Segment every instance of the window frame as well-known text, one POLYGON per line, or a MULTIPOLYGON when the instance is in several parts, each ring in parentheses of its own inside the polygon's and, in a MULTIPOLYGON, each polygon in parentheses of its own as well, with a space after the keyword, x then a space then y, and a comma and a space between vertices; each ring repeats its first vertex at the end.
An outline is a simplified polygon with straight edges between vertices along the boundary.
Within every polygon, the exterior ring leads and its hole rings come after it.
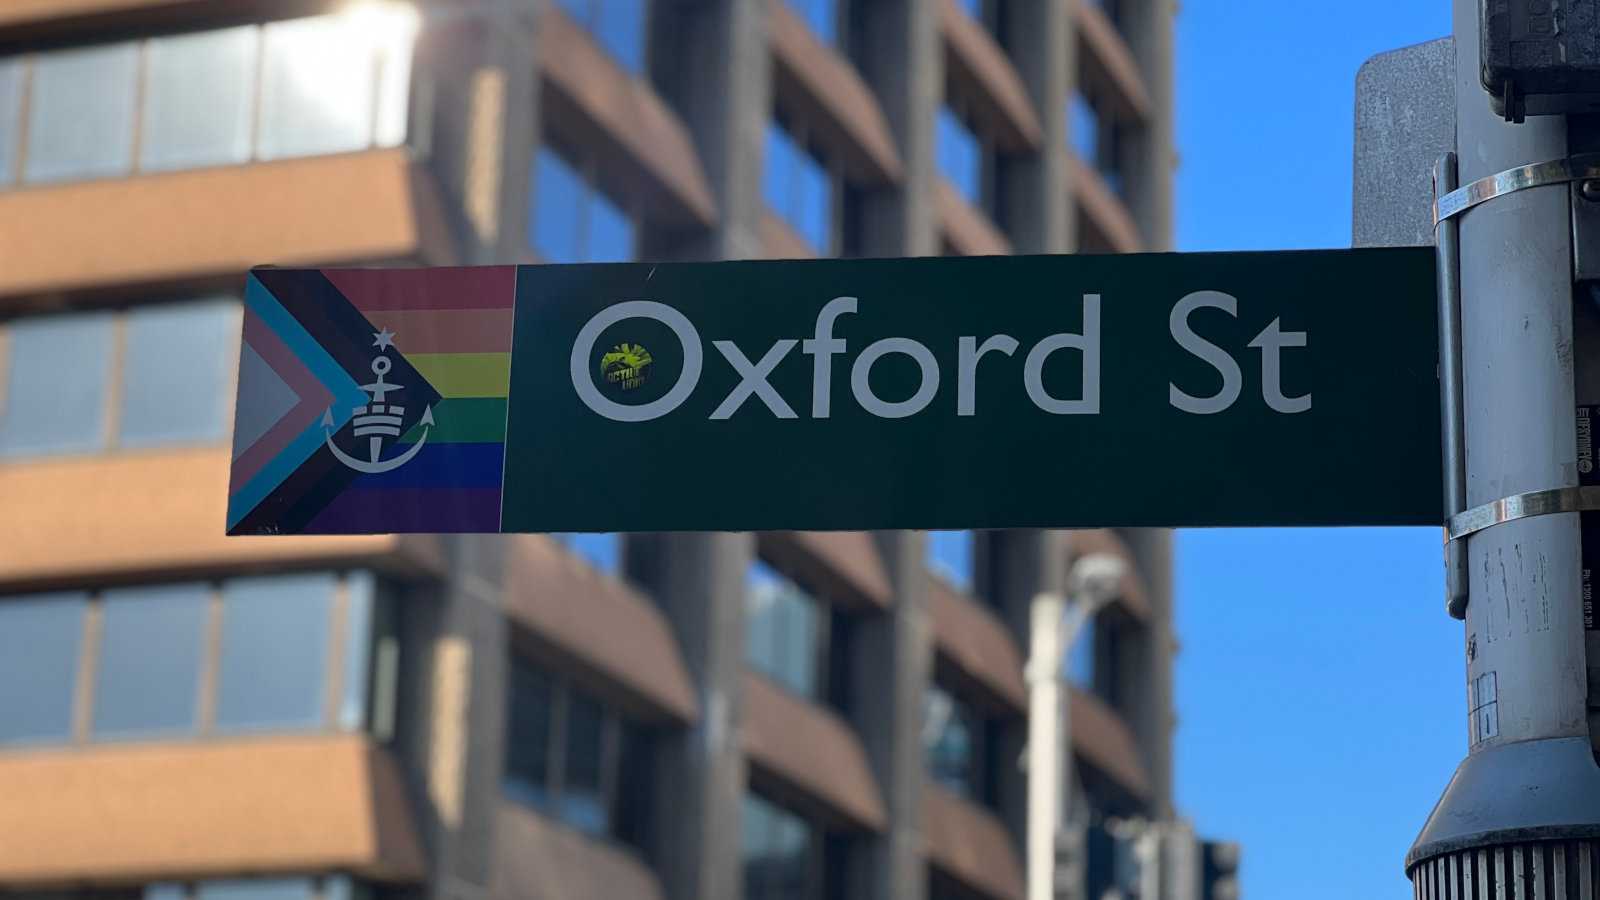
POLYGON ((946 781, 934 776, 930 756, 935 746, 924 738, 922 750, 924 768, 930 780, 968 802, 991 809, 995 808, 997 798, 991 770, 998 751, 995 746, 997 717, 987 713, 982 706, 969 700, 959 689, 936 677, 930 680, 925 693, 925 703, 931 703, 935 695, 941 695, 951 703, 951 715, 957 718, 965 725, 970 741, 970 754, 966 768, 964 791, 959 792, 946 781))
MULTIPOLYGON (((0 741, 0 754, 44 747, 72 747, 130 745, 145 743, 190 743, 253 736, 364 733, 381 746, 393 740, 393 710, 381 708, 394 702, 399 674, 397 662, 388 674, 382 671, 378 650, 386 640, 394 644, 398 658, 398 626, 393 634, 383 633, 397 618, 379 611, 398 602, 376 577, 371 595, 372 614, 366 640, 358 647, 355 635, 346 630, 352 605, 352 585, 358 579, 371 575, 370 570, 314 568, 283 573, 289 575, 329 573, 336 579, 330 603, 323 679, 318 688, 321 714, 315 726, 254 725, 218 727, 216 715, 222 664, 222 633, 227 577, 175 582, 155 581, 131 586, 166 587, 199 586, 204 593, 198 665, 195 683, 196 700, 194 726, 176 730, 128 730, 102 735, 95 729, 105 621, 105 589, 95 588, 81 593, 84 607, 73 670, 75 674, 71 693, 70 732, 64 739, 0 741), (343 714, 352 655, 366 655, 361 722, 351 727, 343 714), (381 733, 374 725, 388 720, 388 734, 381 733)), ((26 601, 37 594, 0 595, 0 611, 12 600, 26 601)))
POLYGON ((1002 168, 1007 158, 1002 152, 994 135, 980 125, 980 120, 972 111, 975 100, 958 92, 953 94, 947 90, 939 108, 940 112, 947 112, 973 139, 977 158, 976 197, 968 197, 962 192, 958 183, 945 173, 937 158, 940 154, 938 123, 935 127, 935 142, 936 170, 939 176, 949 182, 961 198, 988 218, 997 229, 1007 232, 1001 186, 1002 168))
MULTIPOLYGON (((845 198, 849 184, 837 159, 826 148, 812 140, 811 131, 802 117, 795 117, 775 106, 767 121, 768 129, 776 129, 787 139, 795 155, 805 157, 817 167, 827 188, 824 246, 816 246, 788 214, 787 210, 770 203, 765 191, 770 162, 765 156, 765 141, 762 171, 762 201, 764 208, 787 227, 820 257, 838 256, 844 249, 843 221, 845 210, 845 198)), ((789 190, 793 194, 797 175, 792 171, 788 174, 789 190)))
POLYGON ((630 244, 625 262, 638 260, 645 223, 644 216, 636 206, 619 200, 601 184, 600 166, 591 154, 584 153, 558 136, 547 131, 533 146, 528 169, 528 200, 524 224, 523 249, 542 262, 554 262, 537 243, 540 191, 538 172, 542 153, 547 151, 575 174, 582 191, 579 198, 578 221, 574 230, 580 242, 576 259, 569 261, 580 265, 595 262, 590 241, 592 237, 593 208, 597 202, 604 202, 615 209, 630 228, 630 244))
MULTIPOLYGON (((800 824, 805 828, 804 883, 801 894, 807 900, 818 900, 827 895, 829 833, 821 821, 780 802, 750 783, 747 778, 740 808, 741 820, 752 800, 800 824)), ((748 900, 763 900, 763 895, 752 894, 748 882, 748 859, 743 841, 744 829, 741 821, 741 842, 738 850, 740 886, 740 896, 748 900)))
POLYGON ((805 25, 812 36, 821 44, 842 53, 848 47, 849 27, 849 0, 820 0, 831 6, 827 12, 831 13, 830 33, 825 34, 818 31, 805 4, 816 0, 783 0, 790 12, 805 25))
POLYGON ((62 458, 77 458, 188 447, 218 446, 232 439, 233 401, 237 393, 238 360, 242 340, 243 304, 238 294, 216 293, 169 298, 106 310, 80 310, 0 320, 0 418, 4 415, 9 393, 15 349, 14 326, 31 320, 52 318, 71 319, 100 316, 109 318, 110 335, 106 369, 100 391, 100 419, 97 439, 83 448, 31 450, 16 452, 0 451, 0 463, 62 458), (222 349, 223 366, 216 383, 217 431, 210 437, 184 437, 172 439, 125 438, 123 432, 126 392, 125 368, 129 360, 130 321, 142 312, 184 306, 200 307, 214 305, 227 308, 230 347, 222 349))
POLYGON ((0 64, 13 64, 18 75, 17 118, 14 133, 0 133, 12 145, 0 155, 0 161, 10 161, 9 172, 0 168, 0 192, 27 187, 53 187, 93 181, 251 164, 283 159, 300 159, 407 146, 422 150, 430 139, 424 124, 413 120, 421 118, 424 99, 418 95, 418 32, 404 33, 401 45, 363 47, 372 83, 361 112, 365 137, 354 150, 277 153, 263 152, 263 113, 268 29, 275 25, 321 19, 331 24, 350 13, 335 10, 244 22, 227 23, 169 33, 149 32, 113 41, 101 41, 59 48, 12 53, 0 57, 0 64), (255 56, 244 92, 248 105, 248 147, 242 160, 177 165, 146 165, 144 159, 151 45, 164 40, 195 36, 239 28, 253 28, 255 56), (63 53, 132 44, 134 54, 133 95, 126 162, 115 170, 29 179, 28 172, 30 121, 35 104, 35 64, 41 58, 63 53), (396 58, 397 47, 404 58, 396 58))
MULTIPOLYGON (((747 639, 744 656, 744 665, 786 692, 815 703, 827 703, 834 697, 835 675, 834 643, 835 617, 840 611, 825 593, 817 590, 810 579, 776 563, 758 551, 747 564, 743 613, 748 620, 750 610, 750 567, 760 564, 792 585, 805 597, 814 616, 814 639, 810 649, 811 683, 809 691, 802 692, 768 669, 756 664, 751 657, 751 648, 747 639)), ((744 630, 747 637, 750 630, 748 622, 744 630)))
POLYGON ((651 30, 656 5, 655 0, 638 0, 641 8, 640 35, 640 45, 638 49, 638 70, 634 70, 622 60, 606 42, 598 29, 603 7, 609 0, 552 0, 552 6, 558 9, 586 33, 608 58, 612 60, 631 78, 648 79, 652 60, 651 49, 651 30), (572 3, 581 3, 587 8, 587 15, 580 16, 572 7, 572 3))
MULTIPOLYGON (((505 790, 511 774, 509 767, 501 773, 500 795, 520 806, 524 806, 563 826, 595 839, 622 842, 630 829, 622 824, 621 771, 629 725, 622 713, 595 693, 577 685, 567 673, 541 663, 513 647, 507 649, 509 660, 505 681, 505 705, 508 721, 515 708, 513 688, 516 667, 520 666, 535 670, 547 678, 550 686, 549 732, 546 736, 545 761, 547 768, 543 778, 545 805, 524 801, 505 790), (604 828, 593 832, 563 815, 563 799, 566 788, 569 714, 574 694, 581 694, 601 710, 600 781, 599 793, 605 816, 604 828)), ((503 731, 508 740, 513 730, 508 725, 503 731)), ((523 773, 517 773, 517 778, 527 781, 523 773)))

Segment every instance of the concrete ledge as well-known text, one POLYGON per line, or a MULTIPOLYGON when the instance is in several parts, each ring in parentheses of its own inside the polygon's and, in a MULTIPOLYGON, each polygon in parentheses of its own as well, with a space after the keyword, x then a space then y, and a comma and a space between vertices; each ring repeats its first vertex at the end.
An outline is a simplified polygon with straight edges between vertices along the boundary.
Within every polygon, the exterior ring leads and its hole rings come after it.
POLYGON ((598 173, 615 196, 623 198, 637 197, 640 206, 654 211, 661 224, 710 226, 717 221, 717 203, 686 127, 647 83, 629 75, 579 25, 551 3, 539 21, 538 61, 546 90, 541 98, 546 125, 576 145, 592 148, 598 173))
POLYGON ((1024 874, 1020 854, 1003 824, 988 811, 931 782, 924 786, 922 801, 925 850, 929 863, 976 892, 995 900, 1021 900, 1024 895, 1024 874))
POLYGON ((1009 716, 1025 716, 1027 708, 1027 691, 1023 674, 1024 657, 1004 624, 992 613, 974 600, 960 593, 938 576, 929 575, 928 607, 937 657, 936 665, 954 670, 953 674, 977 687, 994 711, 1009 716))
POLYGON ((841 827, 882 831, 887 827, 887 816, 880 789, 868 764, 863 747, 853 730, 833 713, 789 693, 759 674, 747 672, 744 677, 742 744, 751 765, 751 781, 779 801, 841 827))
POLYGON ((357 735, 321 735, 134 745, 109 745, 0 753, 0 886, 25 886, 135 883, 206 878, 241 873, 298 873, 338 870, 381 881, 421 882, 426 868, 398 766, 387 753, 357 735))
POLYGON ((769 210, 764 210, 758 224, 758 233, 764 254, 773 259, 809 259, 817 257, 817 251, 784 220, 769 210))
POLYGON ((188 29, 309 15, 337 8, 342 0, 5 0, 0 5, 0 53, 22 52, 48 44, 85 43, 100 37, 120 38, 132 31, 149 31, 176 26, 188 29))
POLYGON ((655 605, 619 579, 601 574, 543 535, 508 536, 503 604, 514 630, 513 640, 536 657, 549 655, 565 668, 576 667, 588 687, 647 721, 693 722, 698 714, 696 695, 672 631, 655 605))
POLYGON ((1001 150, 1012 153, 1036 152, 1042 142, 1042 129, 1031 98, 1019 74, 1004 51, 981 25, 960 9, 955 0, 941 0, 940 25, 946 51, 947 95, 967 98, 969 112, 996 141, 1001 150))
POLYGON ((1117 713, 1095 695, 1073 688, 1070 699, 1070 725, 1073 749, 1079 759, 1106 776, 1131 795, 1142 800, 1150 796, 1151 786, 1147 768, 1133 733, 1117 713))
POLYGON ((887 609, 890 605, 893 592, 888 573, 871 535, 866 532, 762 532, 757 535, 757 546, 760 555, 823 593, 827 601, 858 608, 887 609))
POLYGON ((662 888, 653 871, 627 848, 589 837, 514 803, 501 802, 496 813, 491 878, 488 893, 489 900, 520 900, 534 897, 552 900, 591 900, 595 898, 625 898, 629 900, 663 900, 662 888))
POLYGON ((1152 114, 1152 102, 1148 88, 1131 49, 1115 25, 1101 8, 1090 0, 1076 0, 1074 8, 1082 70, 1087 80, 1107 99, 1124 118, 1140 122, 1148 120, 1152 114))
POLYGON ((904 167, 886 118, 871 89, 846 59, 817 39, 784 0, 769 0, 769 39, 774 67, 773 92, 778 104, 800 120, 817 142, 833 151, 851 179, 872 185, 900 180, 904 167))
POLYGON ((0 304, 4 298, 219 278, 235 279, 241 290, 245 271, 256 265, 325 265, 361 261, 409 261, 440 266, 456 259, 434 179, 402 148, 14 189, 0 192, 0 304))
POLYGON ((165 450, 131 451, 81 457, 41 457, 0 464, 0 587, 8 592, 118 578, 182 578, 319 566, 363 566, 407 577, 432 577, 445 570, 443 547, 433 535, 288 536, 228 537, 224 533, 230 458, 228 448, 212 446, 165 450))
POLYGON ((946 242, 961 255, 971 256, 986 255, 1008 255, 1012 249, 1010 242, 1003 232, 980 210, 967 201, 948 180, 941 176, 934 176, 934 204, 941 231, 946 242))
POLYGON ((1083 216, 1112 251, 1120 253, 1138 252, 1143 246, 1143 240, 1130 210, 1098 172, 1074 153, 1068 151, 1066 169, 1071 192, 1083 216))

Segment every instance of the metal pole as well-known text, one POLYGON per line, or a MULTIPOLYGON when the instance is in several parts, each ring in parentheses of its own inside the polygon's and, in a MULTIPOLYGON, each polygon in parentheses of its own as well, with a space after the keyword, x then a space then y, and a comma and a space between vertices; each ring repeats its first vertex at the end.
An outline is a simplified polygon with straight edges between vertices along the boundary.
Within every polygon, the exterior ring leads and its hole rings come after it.
MULTIPOLYGON (((1465 603, 1469 750, 1407 857, 1407 868, 1421 900, 1463 896, 1470 883, 1482 898, 1594 896, 1593 887, 1553 874, 1591 870, 1600 833, 1600 776, 1588 743, 1578 515, 1564 513, 1515 519, 1475 532, 1466 540, 1467 594, 1465 603)), ((1569 188, 1561 183, 1506 192, 1459 215, 1461 417, 1464 423, 1465 501, 1469 508, 1526 493, 1577 485, 1573 373, 1573 278, 1569 188)), ((1480 83, 1479 0, 1454 0, 1457 134, 1460 183, 1465 184, 1520 166, 1567 158, 1567 124, 1562 116, 1536 117, 1514 126, 1494 115, 1480 83)))
POLYGON ((1062 813, 1061 797, 1065 784, 1064 738, 1067 730, 1063 687, 1061 680, 1063 599, 1055 593, 1040 593, 1032 600, 1030 628, 1030 655, 1026 673, 1029 695, 1029 732, 1027 748, 1028 791, 1026 849, 1026 900, 1055 900, 1055 840, 1062 813))
MULTIPOLYGON (((1465 439, 1461 405, 1462 395, 1459 219, 1452 217, 1438 224, 1435 233, 1438 280, 1439 360, 1446 516, 1454 516, 1466 508, 1466 474, 1464 444, 1465 439)), ((1465 619, 1468 575, 1465 541, 1452 541, 1445 546, 1447 612, 1454 618, 1465 619)), ((1434 171, 1435 199, 1443 197, 1457 188, 1459 183, 1456 153, 1445 153, 1436 164, 1434 171)))
POLYGON ((1075 822, 1071 822, 1072 758, 1070 720, 1070 689, 1065 682, 1065 656, 1093 615, 1118 595, 1128 567, 1122 556, 1099 553, 1079 558, 1068 575, 1068 600, 1049 592, 1037 594, 1032 602, 1030 628, 1030 655, 1025 676, 1029 690, 1028 793, 1026 848, 1026 900, 1058 900, 1077 897, 1081 890, 1082 848, 1075 822), (1058 841, 1074 859, 1074 871, 1058 871, 1058 841))

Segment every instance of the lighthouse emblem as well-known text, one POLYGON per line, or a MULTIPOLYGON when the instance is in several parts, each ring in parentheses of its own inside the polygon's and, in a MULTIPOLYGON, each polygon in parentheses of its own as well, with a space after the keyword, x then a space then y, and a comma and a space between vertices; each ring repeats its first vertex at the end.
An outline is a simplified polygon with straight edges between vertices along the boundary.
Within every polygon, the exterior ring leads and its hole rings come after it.
POLYGON ((418 423, 423 430, 416 442, 400 456, 383 459, 384 440, 400 438, 405 406, 387 401, 387 394, 404 390, 404 385, 387 383, 385 377, 392 367, 392 361, 383 352, 394 348, 394 334, 385 328, 374 335, 374 344, 381 352, 370 365, 377 380, 360 388, 369 395, 369 403, 353 408, 353 437, 367 437, 367 459, 361 459, 346 452, 334 442, 335 427, 331 406, 322 418, 326 445, 338 460, 350 469, 367 474, 378 474, 396 469, 410 461, 424 446, 434 424, 431 406, 425 408, 418 423))

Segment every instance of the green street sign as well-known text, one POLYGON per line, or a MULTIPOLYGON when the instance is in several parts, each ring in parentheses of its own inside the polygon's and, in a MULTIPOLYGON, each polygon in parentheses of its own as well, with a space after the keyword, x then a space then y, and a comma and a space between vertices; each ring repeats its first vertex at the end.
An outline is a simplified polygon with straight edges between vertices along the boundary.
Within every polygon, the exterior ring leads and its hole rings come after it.
POLYGON ((533 266, 438 269, 253 270, 248 285, 228 528, 231 533, 488 532, 1175 526, 1438 525, 1443 520, 1433 254, 1426 247, 1331 251, 533 266))

